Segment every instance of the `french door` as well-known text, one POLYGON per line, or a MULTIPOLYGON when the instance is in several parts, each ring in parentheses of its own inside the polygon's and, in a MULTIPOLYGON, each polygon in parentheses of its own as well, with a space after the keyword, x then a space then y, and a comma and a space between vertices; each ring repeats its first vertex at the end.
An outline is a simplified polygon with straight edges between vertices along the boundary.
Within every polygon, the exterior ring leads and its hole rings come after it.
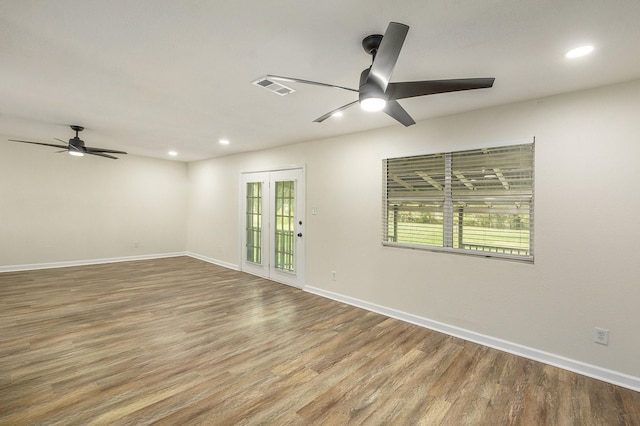
POLYGON ((304 281, 304 172, 302 168, 250 173, 243 173, 241 180, 241 195, 243 216, 241 234, 242 261, 241 266, 243 271, 296 287, 302 288, 304 281))

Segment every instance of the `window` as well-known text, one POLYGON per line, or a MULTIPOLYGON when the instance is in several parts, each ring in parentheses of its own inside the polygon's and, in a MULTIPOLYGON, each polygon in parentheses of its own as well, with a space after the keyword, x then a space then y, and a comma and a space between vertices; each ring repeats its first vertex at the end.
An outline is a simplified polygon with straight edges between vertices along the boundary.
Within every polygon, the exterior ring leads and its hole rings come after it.
POLYGON ((384 201, 383 206, 383 244, 387 245, 471 254, 533 261, 533 215, 534 143, 509 146, 388 159, 383 160, 384 201))

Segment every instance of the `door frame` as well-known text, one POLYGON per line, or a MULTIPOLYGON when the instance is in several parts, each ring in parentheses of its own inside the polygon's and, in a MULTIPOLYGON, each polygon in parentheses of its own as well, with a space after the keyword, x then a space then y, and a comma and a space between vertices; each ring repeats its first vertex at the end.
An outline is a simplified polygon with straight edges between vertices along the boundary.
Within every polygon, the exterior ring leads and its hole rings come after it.
MULTIPOLYGON (((306 198, 306 187, 305 182, 306 170, 304 165, 291 165, 287 166, 244 170, 240 170, 239 179, 239 210, 240 214, 239 227, 239 269, 244 272, 262 277, 277 282, 293 286, 302 289, 305 284, 305 255, 306 247, 305 240, 306 216, 305 212, 306 198), (259 176, 264 181, 264 176, 269 176, 273 173, 299 170, 300 174, 295 184, 296 196, 296 225, 295 234, 301 233, 303 237, 296 237, 296 273, 290 275, 285 272, 274 272, 269 266, 246 268, 245 263, 245 249, 244 242, 245 234, 246 182, 245 177, 251 175, 259 176)), ((268 236, 263 234, 263 239, 269 237, 269 251, 271 251, 272 233, 269 229, 268 236)), ((271 190, 267 195, 271 199, 271 190)), ((273 211, 273 207, 269 213, 271 217, 273 211)), ((269 217, 269 223, 275 219, 269 217)), ((267 202, 271 205, 272 199, 267 202)), ((270 257, 271 253, 265 253, 270 257)), ((263 191, 263 198, 266 196, 263 191)))

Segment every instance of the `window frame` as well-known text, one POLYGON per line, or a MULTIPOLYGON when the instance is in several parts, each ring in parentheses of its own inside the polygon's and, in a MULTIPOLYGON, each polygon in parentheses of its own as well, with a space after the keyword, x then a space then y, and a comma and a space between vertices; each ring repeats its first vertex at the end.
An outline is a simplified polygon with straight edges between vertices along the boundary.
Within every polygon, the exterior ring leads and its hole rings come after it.
MULTIPOLYGON (((423 250, 519 261, 527 263, 534 263, 534 246, 535 168, 535 137, 486 147, 460 150, 395 156, 382 159, 382 181, 383 185, 382 204, 383 211, 382 215, 382 246, 423 250), (455 232, 459 231, 455 224, 459 217, 455 206, 462 202, 470 201, 452 193, 453 182, 455 178, 451 159, 457 154, 475 151, 507 149, 530 144, 530 191, 518 196, 507 196, 496 198, 488 196, 477 196, 471 201, 478 203, 482 202, 486 204, 492 201, 496 204, 503 202, 506 207, 510 203, 515 203, 519 208, 523 203, 528 209, 526 214, 528 219, 528 249, 509 247, 495 247, 496 251, 487 251, 493 246, 481 245, 482 249, 477 249, 454 247, 455 232), (413 208, 419 211, 420 207, 411 207, 411 203, 416 204, 420 198, 424 204, 434 203, 439 200, 442 204, 442 246, 392 241, 399 236, 397 232, 389 232, 392 226, 397 230, 398 220, 390 218, 390 200, 400 200, 400 197, 390 197, 388 185, 390 179, 395 179, 394 175, 390 177, 388 167, 390 161, 401 159, 407 160, 439 156, 444 156, 444 185, 442 185, 442 196, 430 196, 406 197, 407 208, 402 211, 405 215, 413 208)), ((422 213, 430 210, 423 208, 422 213)), ((431 182, 437 188, 437 182, 431 182)), ((463 244, 470 247, 475 244, 463 244)), ((421 172, 416 170, 416 174, 421 172)))

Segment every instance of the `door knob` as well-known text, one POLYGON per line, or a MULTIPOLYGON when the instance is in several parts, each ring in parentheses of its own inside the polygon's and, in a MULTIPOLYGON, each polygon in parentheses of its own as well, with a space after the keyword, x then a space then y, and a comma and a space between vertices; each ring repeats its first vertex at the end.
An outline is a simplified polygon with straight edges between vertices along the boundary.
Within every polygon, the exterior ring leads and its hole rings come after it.
POLYGON ((302 233, 298 233, 297 235, 298 237, 302 237, 303 234, 302 233))

